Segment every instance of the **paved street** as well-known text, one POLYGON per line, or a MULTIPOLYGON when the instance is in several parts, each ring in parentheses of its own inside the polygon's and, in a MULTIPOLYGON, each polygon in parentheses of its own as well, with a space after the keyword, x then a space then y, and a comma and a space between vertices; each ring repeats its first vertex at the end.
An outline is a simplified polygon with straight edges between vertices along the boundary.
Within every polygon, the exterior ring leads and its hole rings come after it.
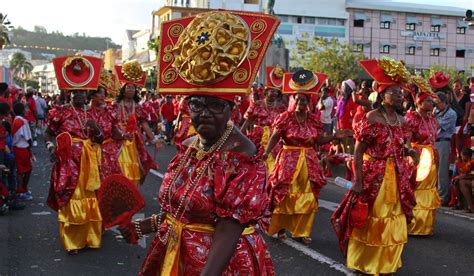
MULTIPOLYGON (((0 275, 136 275, 148 249, 146 248, 128 245, 113 231, 105 231, 102 248, 98 250, 83 250, 76 256, 70 256, 65 253, 58 240, 56 213, 47 207, 46 200, 49 184, 49 177, 51 165, 48 160, 46 150, 41 146, 34 149, 38 160, 34 165, 32 180, 30 185, 34 198, 23 211, 14 211, 0 218, 0 275)), ((474 216, 459 212, 454 212, 449 209, 440 209, 434 235, 430 237, 410 237, 403 254, 403 268, 399 270, 398 275, 474 275, 474 216)), ((329 183, 320 195, 320 208, 315 221, 312 234, 313 242, 311 246, 306 247, 291 239, 282 242, 266 237, 275 266, 277 275, 340 275, 348 272, 345 267, 343 257, 339 251, 335 235, 330 225, 329 218, 337 204, 342 198, 344 190, 329 183)), ((140 212, 147 216, 156 213, 158 208, 156 196, 161 180, 159 173, 149 175, 141 190, 148 205, 140 212)), ((174 147, 169 146, 155 156, 160 166, 158 172, 164 173, 167 163, 174 153, 174 147)), ((150 238, 147 238, 146 245, 150 245, 150 238)))

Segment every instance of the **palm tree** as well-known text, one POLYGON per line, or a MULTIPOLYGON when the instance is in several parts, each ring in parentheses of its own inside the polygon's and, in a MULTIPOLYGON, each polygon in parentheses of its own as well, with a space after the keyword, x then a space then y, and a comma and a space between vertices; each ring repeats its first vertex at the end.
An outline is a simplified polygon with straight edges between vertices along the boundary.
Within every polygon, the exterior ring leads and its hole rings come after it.
POLYGON ((10 61, 10 68, 13 72, 15 77, 18 79, 26 79, 26 78, 32 70, 33 68, 32 64, 29 62, 27 60, 23 53, 19 52, 15 52, 17 53, 14 53, 11 60, 10 61))
POLYGON ((0 13, 0 50, 6 45, 10 43, 9 34, 8 35, 9 31, 14 27, 8 25, 12 24, 6 19, 7 17, 7 15, 2 15, 4 14, 0 13))

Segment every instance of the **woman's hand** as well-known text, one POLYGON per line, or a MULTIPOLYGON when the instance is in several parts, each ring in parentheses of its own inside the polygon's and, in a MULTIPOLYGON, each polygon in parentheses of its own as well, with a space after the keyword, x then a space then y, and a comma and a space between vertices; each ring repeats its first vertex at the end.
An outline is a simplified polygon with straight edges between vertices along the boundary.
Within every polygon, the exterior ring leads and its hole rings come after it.
POLYGON ((409 149, 409 154, 410 158, 409 162, 414 165, 416 166, 418 165, 420 161, 420 158, 419 153, 412 149, 409 149))
POLYGON ((351 189, 353 192, 359 195, 362 192, 363 188, 362 180, 360 179, 356 179, 351 189))
POLYGON ((127 222, 119 226, 118 228, 121 233, 121 234, 128 244, 137 244, 138 238, 138 236, 135 230, 135 228, 132 222, 130 221, 127 222))
POLYGON ((264 154, 263 152, 262 158, 265 162, 268 158, 269 154, 265 152, 264 154))

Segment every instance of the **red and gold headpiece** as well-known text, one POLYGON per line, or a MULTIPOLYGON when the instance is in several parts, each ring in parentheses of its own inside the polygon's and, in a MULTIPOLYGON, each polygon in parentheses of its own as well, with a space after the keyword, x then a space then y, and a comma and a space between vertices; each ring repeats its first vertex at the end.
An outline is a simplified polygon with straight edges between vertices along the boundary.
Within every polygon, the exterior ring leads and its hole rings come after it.
POLYGON ((281 89, 283 85, 283 77, 285 72, 283 68, 281 66, 277 65, 275 66, 268 66, 266 67, 267 79, 267 84, 265 88, 271 88, 279 90, 281 90, 281 89))
POLYGON ((237 95, 243 95, 247 94, 262 62, 272 37, 279 23, 278 19, 271 15, 251 12, 218 10, 199 14, 195 16, 164 22, 161 29, 161 43, 159 51, 157 89, 161 94, 170 95, 209 95, 231 100, 237 95))
POLYGON ((433 76, 429 79, 429 82, 432 88, 435 89, 440 89, 448 85, 449 84, 450 76, 445 74, 442 72, 435 72, 433 76))
POLYGON ((326 74, 318 73, 314 73, 308 70, 300 70, 293 73, 285 73, 283 79, 283 87, 282 94, 296 94, 300 93, 307 94, 317 94, 325 82, 328 77, 326 74))
POLYGON ((436 95, 431 88, 431 87, 427 80, 420 76, 412 76, 411 79, 412 83, 418 87, 419 91, 415 98, 413 94, 413 98, 417 104, 418 104, 428 97, 437 97, 436 95))
POLYGON ((361 67, 378 83, 378 92, 380 92, 391 86, 397 85, 404 86, 409 82, 410 78, 410 74, 402 61, 398 61, 387 57, 383 57, 378 60, 374 59, 370 60, 362 60, 358 62, 361 67))
POLYGON ((99 79, 103 61, 102 59, 90 56, 75 55, 73 56, 66 56, 55 58, 52 60, 58 84, 58 88, 61 90, 97 90, 99 83, 99 79))
POLYGON ((107 98, 112 99, 116 97, 118 92, 120 89, 120 84, 116 75, 111 72, 107 71, 109 70, 102 69, 99 81, 99 86, 103 87, 107 92, 107 98))
POLYGON ((121 66, 116 64, 115 69, 116 73, 121 85, 123 86, 127 84, 133 84, 141 87, 145 86, 146 78, 147 77, 140 64, 136 60, 132 60, 125 63, 121 66))

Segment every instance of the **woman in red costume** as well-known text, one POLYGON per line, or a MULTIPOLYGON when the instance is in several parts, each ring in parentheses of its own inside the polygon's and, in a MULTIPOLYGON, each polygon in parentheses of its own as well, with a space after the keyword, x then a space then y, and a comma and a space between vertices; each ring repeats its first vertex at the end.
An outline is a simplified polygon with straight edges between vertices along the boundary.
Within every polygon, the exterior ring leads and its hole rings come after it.
MULTIPOLYGON (((273 132, 264 154, 265 159, 271 154, 273 148, 281 139, 283 147, 278 154, 274 169, 268 178, 271 186, 272 202, 271 206, 273 211, 269 234, 272 235, 278 232, 279 238, 285 239, 285 229, 289 230, 293 237, 301 238, 302 242, 308 245, 311 241, 310 235, 315 215, 318 209, 317 199, 321 189, 326 183, 323 170, 320 166, 315 148, 317 144, 325 144, 337 136, 323 136, 323 130, 318 113, 309 112, 309 95, 318 93, 327 76, 323 74, 315 74, 307 70, 301 70, 292 74, 287 72, 284 77, 283 94, 294 94, 295 101, 294 110, 287 111, 277 116, 273 125, 273 132)), ((338 131, 337 135, 340 139, 341 135, 338 131)))
POLYGON ((195 135, 196 133, 195 128, 191 125, 191 121, 189 109, 186 98, 182 97, 180 100, 178 108, 179 112, 177 118, 178 125, 176 126, 174 140, 175 144, 180 144, 185 140, 190 137, 195 135))
POLYGON ((418 87, 419 93, 414 97, 417 106, 417 110, 408 112, 405 116, 408 128, 411 129, 412 134, 410 139, 412 148, 417 151, 419 155, 427 158, 422 158, 418 169, 418 173, 413 176, 411 180, 416 188, 415 192, 416 204, 413 211, 413 219, 408 226, 408 234, 413 235, 432 235, 436 216, 436 209, 439 208, 441 203, 438 191, 438 161, 437 157, 438 155, 435 144, 438 130, 437 121, 432 112, 434 107, 433 98, 433 93, 428 82, 420 76, 413 76, 413 82, 418 87))
MULTIPOLYGON (((245 132, 247 131, 247 135, 255 145, 265 147, 267 146, 270 136, 272 133, 272 125, 276 117, 280 114, 286 111, 287 107, 279 100, 279 92, 281 88, 277 86, 266 86, 264 94, 265 96, 264 100, 258 101, 249 107, 244 115, 245 120, 242 126, 241 130, 245 132), (252 126, 253 128, 249 131, 252 126)), ((276 146, 266 160, 267 170, 270 174, 275 165, 275 159, 281 147, 280 146, 276 146)))
POLYGON ((142 135, 142 128, 147 136, 157 148, 162 148, 161 143, 154 135, 147 123, 147 116, 143 109, 139 104, 138 87, 143 86, 146 79, 146 73, 142 71, 140 64, 136 61, 130 61, 121 66, 116 66, 115 69, 119 80, 122 86, 116 100, 110 111, 116 123, 114 126, 120 134, 116 142, 120 150, 118 161, 122 172, 125 176, 138 185, 143 182, 150 169, 157 169, 157 165, 144 146, 142 135))
POLYGON ((51 154, 54 161, 51 177, 51 182, 48 200, 48 205, 58 212, 58 217, 60 238, 65 249, 71 254, 77 254, 78 250, 86 247, 97 248, 101 247, 102 225, 102 220, 95 191, 100 187, 99 169, 100 165, 100 144, 103 140, 103 134, 99 126, 86 111, 86 90, 97 90, 100 69, 102 65, 102 60, 97 58, 85 56, 70 56, 52 59, 60 89, 66 89, 71 90, 72 99, 70 104, 57 107, 55 112, 50 116, 45 134, 46 145, 51 154))
POLYGON ((162 24, 162 43, 159 68, 185 68, 171 65, 175 62, 198 60, 195 56, 187 57, 187 52, 196 53, 195 49, 214 51, 216 60, 228 55, 216 42, 239 46, 232 51, 236 59, 231 62, 237 72, 250 69, 247 77, 241 78, 231 72, 217 71, 211 77, 199 70, 199 64, 188 64, 190 70, 179 72, 177 78, 169 78, 165 71, 160 73, 158 87, 161 94, 187 95, 192 123, 198 134, 186 140, 170 163, 158 195, 162 212, 144 220, 134 222, 132 227, 121 229, 126 238, 156 231, 154 240, 139 274, 144 275, 274 275, 273 267, 265 242, 254 226, 265 227, 265 219, 268 214, 269 199, 266 190, 266 170, 261 151, 230 121, 234 96, 244 95, 250 86, 251 76, 258 70, 261 60, 246 58, 246 48, 254 44, 247 26, 254 26, 263 19, 265 28, 253 28, 262 46, 254 51, 257 56, 263 56, 279 20, 270 15, 238 11, 238 17, 229 11, 214 11, 197 15, 193 19, 185 18, 162 24), (237 36, 219 37, 219 30, 211 33, 206 25, 216 24, 224 29, 232 25, 235 31, 242 32, 237 36), (190 51, 175 54, 175 61, 163 57, 172 44, 179 50, 183 43, 191 47, 190 51), (185 27, 180 36, 173 35, 172 29, 177 25, 185 27), (209 48, 200 48, 196 41, 207 44, 209 48), (191 35, 195 33, 201 34, 196 38, 191 35), (201 84, 205 79, 207 84, 201 84))
POLYGON ((406 139, 409 134, 404 118, 396 112, 403 104, 403 93, 400 86, 405 84, 411 76, 402 63, 388 58, 383 58, 379 60, 365 60, 358 63, 379 83, 377 109, 369 112, 359 123, 356 127, 355 132, 356 145, 355 150, 355 178, 352 190, 348 192, 331 219, 339 239, 340 247, 347 259, 346 266, 365 274, 388 274, 393 273, 402 266, 401 257, 404 245, 407 241, 407 224, 413 217, 412 209, 416 205, 413 188, 409 180, 413 167, 407 163, 409 154, 416 164, 419 155, 414 150, 405 148, 406 139))

